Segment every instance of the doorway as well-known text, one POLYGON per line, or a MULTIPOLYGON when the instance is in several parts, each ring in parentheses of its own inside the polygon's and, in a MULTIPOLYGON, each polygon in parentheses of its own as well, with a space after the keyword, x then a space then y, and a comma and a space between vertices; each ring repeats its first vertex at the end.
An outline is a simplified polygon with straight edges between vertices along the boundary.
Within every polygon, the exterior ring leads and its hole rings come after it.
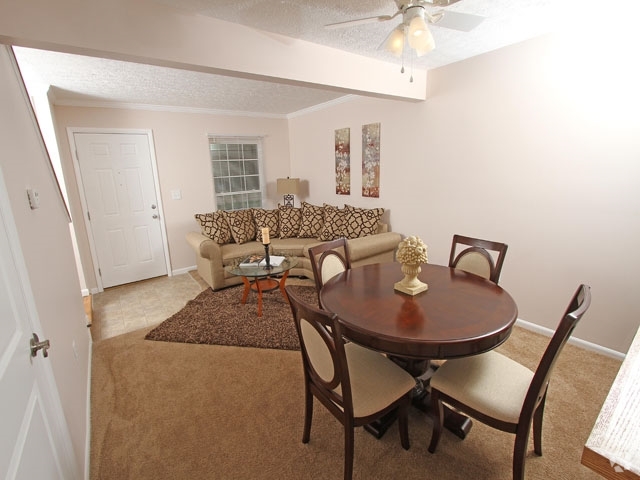
POLYGON ((165 275, 170 271, 166 234, 160 199, 158 179, 151 131, 121 131, 71 130, 70 135, 81 199, 98 288, 99 292, 105 288, 165 275))

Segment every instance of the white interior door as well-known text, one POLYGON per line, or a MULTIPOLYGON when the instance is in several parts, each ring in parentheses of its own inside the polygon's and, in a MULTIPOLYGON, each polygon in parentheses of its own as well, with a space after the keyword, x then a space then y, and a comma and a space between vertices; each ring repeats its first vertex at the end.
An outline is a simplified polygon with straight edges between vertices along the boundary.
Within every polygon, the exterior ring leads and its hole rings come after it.
POLYGON ((168 274, 153 170, 149 138, 146 134, 126 133, 84 133, 74 132, 74 138, 95 252, 102 284, 104 288, 168 274))
MULTIPOLYGON (((0 199, 0 426, 0 477, 8 479, 55 479, 76 478, 68 472, 64 474, 64 465, 53 439, 57 437, 55 422, 50 421, 51 406, 47 402, 52 394, 49 384, 53 381, 52 372, 47 367, 41 351, 33 358, 30 353, 30 341, 34 331, 40 333, 39 322, 35 319, 29 306, 35 304, 28 281, 12 217, 8 210, 8 200, 0 199)), ((0 189, 5 188, 0 174, 0 189)))

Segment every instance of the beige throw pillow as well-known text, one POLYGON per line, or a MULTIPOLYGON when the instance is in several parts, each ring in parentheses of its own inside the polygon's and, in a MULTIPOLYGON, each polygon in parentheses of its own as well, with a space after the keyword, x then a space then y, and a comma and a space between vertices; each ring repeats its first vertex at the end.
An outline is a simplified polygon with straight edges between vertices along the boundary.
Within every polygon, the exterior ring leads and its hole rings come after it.
POLYGON ((195 214, 194 217, 199 222, 202 234, 210 238, 218 244, 225 244, 231 242, 231 231, 227 222, 223 210, 210 213, 202 214, 195 214))
POLYGON ((344 231, 346 238, 350 239, 362 237, 375 234, 378 232, 378 226, 384 212, 383 208, 366 209, 354 207, 345 204, 345 229, 344 231))
POLYGON ((253 209, 253 214, 256 230, 256 240, 262 243, 262 228, 269 227, 269 234, 270 238, 274 238, 280 235, 279 225, 280 221, 280 214, 278 209, 269 210, 263 209, 253 209))
POLYGON ((243 210, 225 211, 226 220, 229 225, 233 239, 236 243, 241 244, 255 240, 256 236, 255 226, 251 209, 241 209, 243 210))
POLYGON ((323 241, 329 241, 340 238, 344 236, 345 218, 345 210, 332 205, 324 204, 323 208, 324 210, 324 222, 319 239, 323 241))
POLYGON ((287 207, 279 205, 278 209, 280 214, 280 238, 293 238, 297 237, 300 230, 302 215, 302 210, 299 208, 291 207, 287 207))
POLYGON ((324 208, 304 202, 302 204, 302 217, 300 231, 297 237, 304 238, 319 238, 324 222, 324 208))

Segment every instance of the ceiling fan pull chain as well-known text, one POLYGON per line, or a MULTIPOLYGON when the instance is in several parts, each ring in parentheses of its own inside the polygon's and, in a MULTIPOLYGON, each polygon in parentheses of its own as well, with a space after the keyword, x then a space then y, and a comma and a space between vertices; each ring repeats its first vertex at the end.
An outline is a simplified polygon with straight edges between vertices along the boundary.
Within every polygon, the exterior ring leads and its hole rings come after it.
POLYGON ((411 55, 411 67, 410 65, 411 70, 410 83, 413 83, 413 55, 411 55))

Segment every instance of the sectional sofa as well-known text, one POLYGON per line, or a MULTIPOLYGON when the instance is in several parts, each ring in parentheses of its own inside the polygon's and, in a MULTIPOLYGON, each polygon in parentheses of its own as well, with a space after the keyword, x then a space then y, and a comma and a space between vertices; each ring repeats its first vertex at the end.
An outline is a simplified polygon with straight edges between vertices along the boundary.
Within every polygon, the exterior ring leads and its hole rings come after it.
POLYGON ((382 222, 383 208, 366 209, 346 205, 342 208, 325 204, 321 207, 304 202, 300 208, 279 206, 273 209, 248 209, 232 211, 219 211, 194 215, 201 229, 187 233, 186 239, 195 252, 198 273, 214 291, 242 283, 241 277, 230 274, 227 267, 237 264, 249 255, 264 253, 262 233, 264 228, 269 228, 270 254, 292 256, 298 258, 298 264, 290 271, 289 275, 313 278, 313 273, 308 253, 308 248, 321 242, 343 237, 347 237, 352 266, 394 261, 395 250, 403 237, 398 233, 390 232, 387 224, 382 222))

